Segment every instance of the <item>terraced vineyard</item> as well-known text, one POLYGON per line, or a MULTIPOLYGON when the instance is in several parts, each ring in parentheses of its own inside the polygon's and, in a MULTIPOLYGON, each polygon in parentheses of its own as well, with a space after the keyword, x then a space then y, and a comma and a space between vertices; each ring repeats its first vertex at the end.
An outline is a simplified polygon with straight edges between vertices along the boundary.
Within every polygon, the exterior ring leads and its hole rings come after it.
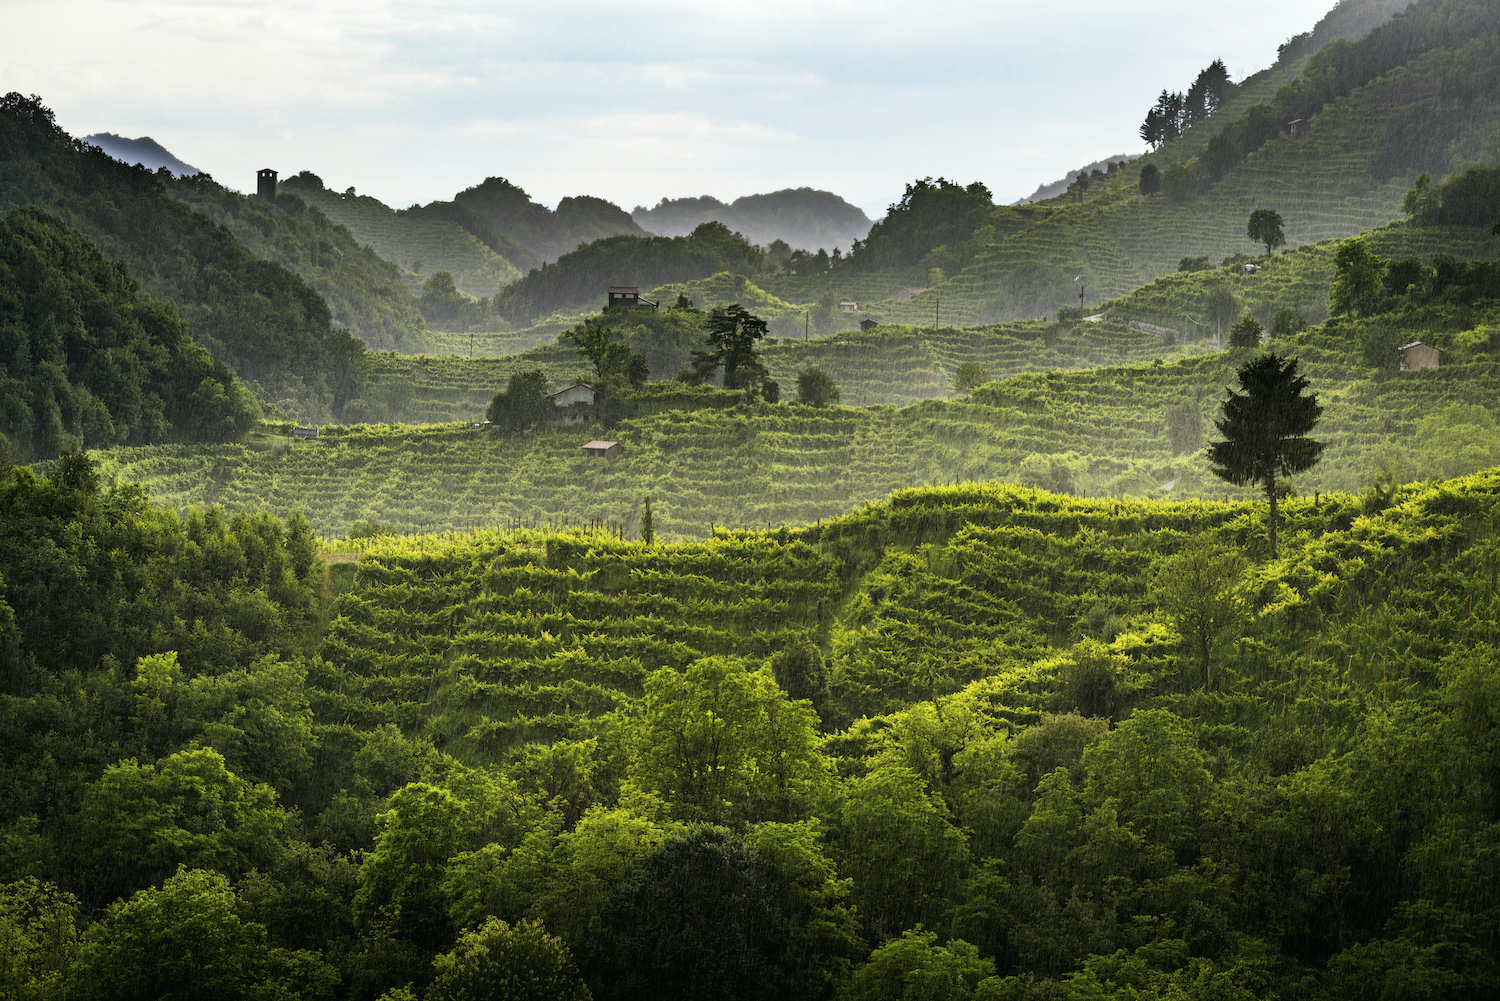
MULTIPOLYGON (((834 516, 912 485, 969 480, 1006 480, 1087 496, 1184 494, 1217 498, 1245 497, 1211 476, 1200 456, 1174 453, 1166 431, 1168 410, 1191 403, 1202 431, 1243 355, 1225 351, 1166 364, 1014 376, 956 401, 929 400, 900 410, 767 406, 726 410, 678 409, 632 419, 613 431, 585 425, 508 438, 459 425, 328 428, 317 442, 264 438, 247 446, 121 448, 100 454, 107 474, 145 483, 158 500, 177 507, 216 501, 231 510, 266 508, 282 514, 300 508, 323 535, 342 536, 355 521, 372 520, 402 531, 605 522, 636 532, 643 497, 655 496, 658 531, 675 538, 702 538, 712 525, 771 528, 834 516), (624 441, 626 457, 613 463, 583 457, 578 446, 599 435, 624 441)), ((1330 443, 1322 465, 1296 482, 1301 491, 1359 490, 1393 457, 1410 451, 1416 421, 1453 403, 1491 405, 1500 391, 1500 364, 1487 353, 1434 370, 1381 374, 1351 361, 1352 346, 1326 334, 1311 334, 1289 342, 1327 408, 1318 435, 1330 443)))
MULTIPOLYGON (((790 400, 799 374, 809 368, 819 367, 837 381, 846 405, 901 405, 950 395, 954 372, 964 363, 982 364, 995 379, 1021 373, 1173 360, 1206 351, 1200 343, 1165 347, 1161 336, 1119 323, 1049 324, 1029 322, 974 328, 931 328, 888 326, 807 340, 792 338, 768 339, 761 353, 766 366, 790 400)), ((433 423, 480 420, 491 398, 517 370, 541 369, 555 391, 587 376, 588 367, 571 346, 558 343, 550 327, 531 328, 527 336, 547 339, 517 354, 490 357, 481 349, 471 361, 461 353, 444 356, 380 354, 371 357, 371 371, 376 384, 370 395, 397 401, 381 418, 410 423, 433 423)), ((469 334, 443 335, 451 346, 463 347, 469 334)), ((475 334, 477 345, 485 338, 504 335, 475 334)))

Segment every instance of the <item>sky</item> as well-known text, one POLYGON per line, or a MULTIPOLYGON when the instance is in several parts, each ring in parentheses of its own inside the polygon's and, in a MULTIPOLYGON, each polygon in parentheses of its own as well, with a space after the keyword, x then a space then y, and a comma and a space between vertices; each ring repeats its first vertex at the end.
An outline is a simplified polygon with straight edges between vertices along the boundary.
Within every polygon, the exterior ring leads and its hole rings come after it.
POLYGON ((668 198, 708 194, 724 199, 802 185, 834 191, 876 218, 917 177, 983 182, 1006 203, 1099 158, 1146 151, 1135 130, 1161 89, 1185 90, 1202 67, 1222 57, 1236 81, 1274 62, 1278 43, 1313 26, 1334 0, 1284 0, 1251 6, 1229 0, 891 1, 883 0, 682 0, 506 2, 460 0, 0 0, 0 90, 39 94, 69 133, 148 136, 233 189, 254 190, 256 169, 312 170, 338 191, 351 187, 397 206, 445 198, 492 175, 506 177, 549 206, 568 195, 596 194, 629 209, 668 198))

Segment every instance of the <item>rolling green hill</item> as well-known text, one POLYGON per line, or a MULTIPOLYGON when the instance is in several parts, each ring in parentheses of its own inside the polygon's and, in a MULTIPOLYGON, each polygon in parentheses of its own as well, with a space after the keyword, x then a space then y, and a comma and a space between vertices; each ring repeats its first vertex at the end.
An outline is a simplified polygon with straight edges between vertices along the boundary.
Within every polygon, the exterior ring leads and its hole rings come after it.
POLYGON ((846 250, 867 235, 871 222, 864 212, 833 193, 804 187, 741 197, 728 204, 709 196, 677 199, 663 199, 654 208, 636 207, 631 214, 632 218, 647 231, 661 236, 685 236, 704 221, 719 221, 735 232, 741 233, 753 244, 768 247, 778 239, 792 247, 809 250, 842 248, 846 250))
MULTIPOLYGON (((171 190, 200 184, 211 199, 223 190, 204 175, 180 179, 127 166, 73 139, 57 126, 50 110, 36 100, 13 92, 0 99, 0 210, 35 206, 87 236, 107 259, 122 259, 145 294, 172 304, 194 338, 242 378, 257 383, 270 402, 300 420, 326 421, 340 414, 345 403, 361 392, 363 347, 357 339, 333 324, 328 303, 311 284, 281 264, 256 257, 227 230, 173 198, 171 190)), ((313 241, 288 213, 252 213, 273 240, 283 237, 325 271, 332 300, 348 292, 352 316, 380 315, 378 258, 361 259, 351 240, 343 259, 336 246, 313 241), (362 299, 372 283, 378 293, 362 299)), ((397 294, 407 295, 393 280, 397 294)))
POLYGON ((371 196, 336 192, 325 187, 321 179, 306 171, 281 181, 277 192, 291 192, 338 224, 346 228, 361 245, 367 246, 399 269, 401 280, 413 296, 420 296, 423 281, 437 270, 450 272, 458 289, 475 298, 491 298, 500 287, 519 278, 522 273, 511 263, 454 222, 421 215, 401 214, 371 196))
POLYGON ((1221 110, 1147 157, 1132 162, 1107 183, 1094 185, 1081 203, 1056 204, 1040 222, 1000 239, 937 289, 906 302, 880 301, 872 306, 892 320, 916 320, 931 313, 933 296, 941 294, 956 323, 1040 315, 1077 302, 1076 275, 1084 275, 1091 304, 1123 295, 1174 269, 1179 258, 1206 255, 1215 259, 1255 250, 1245 235, 1246 219, 1254 208, 1275 208, 1284 217, 1289 245, 1350 236, 1397 218, 1413 178, 1425 171, 1440 177, 1456 167, 1495 155, 1500 125, 1500 96, 1486 83, 1500 64, 1500 23, 1492 6, 1464 0, 1423 0, 1355 43, 1336 42, 1309 59, 1277 67, 1247 82, 1221 110), (1183 165, 1191 179, 1185 197, 1143 196, 1135 186, 1147 162, 1164 170, 1183 165), (1235 135, 1271 135, 1242 158, 1209 142, 1235 128, 1235 135), (1294 139, 1281 126, 1295 116, 1309 120, 1308 134, 1294 139))

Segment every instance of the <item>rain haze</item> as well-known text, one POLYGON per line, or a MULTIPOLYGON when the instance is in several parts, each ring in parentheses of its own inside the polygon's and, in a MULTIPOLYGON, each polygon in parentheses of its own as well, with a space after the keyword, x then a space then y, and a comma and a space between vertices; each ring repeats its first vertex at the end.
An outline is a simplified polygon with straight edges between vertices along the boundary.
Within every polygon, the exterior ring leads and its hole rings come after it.
POLYGON ((0 79, 5 89, 40 94, 72 134, 150 135, 178 156, 244 191, 258 167, 316 171, 334 188, 351 186, 395 205, 444 198, 491 175, 506 176, 545 203, 587 192, 629 207, 703 192, 723 198, 804 185, 835 191, 877 217, 910 179, 928 175, 982 181, 1004 202, 1103 156, 1145 151, 1134 127, 1162 87, 1181 89, 1212 59, 1223 58, 1236 81, 1266 65, 1286 37, 1308 28, 1327 8, 1327 0, 1296 0, 1257 7, 1178 0, 1148 4, 742 2, 707 5, 677 1, 540 4, 340 2, 121 2, 109 0, 7 0, 0 4, 0 79))

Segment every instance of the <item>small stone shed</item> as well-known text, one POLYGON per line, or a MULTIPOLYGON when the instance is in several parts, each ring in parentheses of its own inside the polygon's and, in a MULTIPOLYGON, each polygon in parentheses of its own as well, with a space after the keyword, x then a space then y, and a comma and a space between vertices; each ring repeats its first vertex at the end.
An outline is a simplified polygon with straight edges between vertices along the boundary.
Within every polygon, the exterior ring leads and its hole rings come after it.
POLYGON ((1400 369, 1404 372, 1427 368, 1439 368, 1441 350, 1417 340, 1401 346, 1398 350, 1401 355, 1400 369))
POLYGON ((612 461, 624 455, 624 445, 617 441, 609 441, 593 440, 581 447, 586 456, 612 461))
POLYGON ((591 406, 595 403, 596 393, 593 387, 587 384, 579 383, 551 395, 552 401, 557 407, 564 408, 579 404, 591 406))

